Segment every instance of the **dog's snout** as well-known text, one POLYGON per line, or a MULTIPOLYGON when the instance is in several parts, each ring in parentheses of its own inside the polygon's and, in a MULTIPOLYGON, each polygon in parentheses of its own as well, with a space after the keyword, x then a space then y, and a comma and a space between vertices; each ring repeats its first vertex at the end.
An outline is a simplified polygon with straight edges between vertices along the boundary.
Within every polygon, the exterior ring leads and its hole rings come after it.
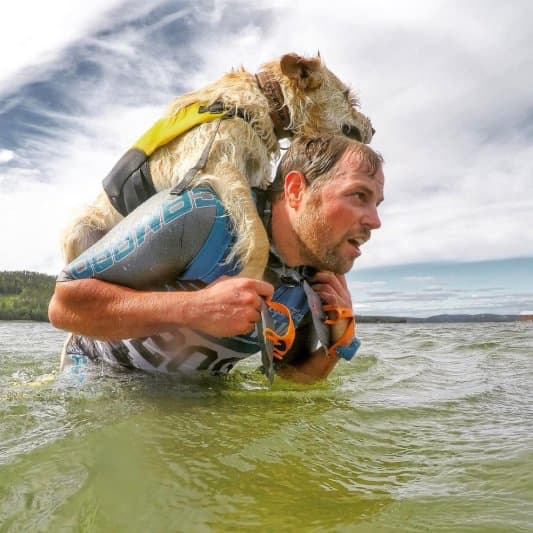
POLYGON ((348 124, 344 124, 342 127, 342 131, 344 135, 357 141, 362 142, 362 136, 360 130, 355 126, 348 124))

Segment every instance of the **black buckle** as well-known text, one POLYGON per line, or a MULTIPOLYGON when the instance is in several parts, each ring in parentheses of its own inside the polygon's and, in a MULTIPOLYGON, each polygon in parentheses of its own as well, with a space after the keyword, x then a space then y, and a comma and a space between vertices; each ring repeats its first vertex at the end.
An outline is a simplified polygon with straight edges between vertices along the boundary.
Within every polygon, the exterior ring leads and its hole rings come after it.
POLYGON ((217 101, 209 105, 204 106, 200 106, 198 110, 199 113, 204 113, 209 112, 215 114, 221 113, 225 111, 225 107, 223 102, 217 101))

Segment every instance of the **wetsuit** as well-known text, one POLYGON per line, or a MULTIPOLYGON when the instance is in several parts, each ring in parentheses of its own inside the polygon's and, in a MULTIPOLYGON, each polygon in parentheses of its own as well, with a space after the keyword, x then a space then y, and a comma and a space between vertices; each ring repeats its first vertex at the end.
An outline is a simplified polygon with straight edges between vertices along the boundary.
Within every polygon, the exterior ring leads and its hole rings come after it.
MULTIPOLYGON (((58 281, 66 281, 90 277, 140 290, 197 290, 224 275, 237 275, 241 268, 236 260, 227 261, 235 239, 231 222, 219 200, 211 190, 206 188, 195 188, 176 196, 164 190, 148 200, 124 219, 104 237, 66 267, 58 277, 58 281)), ((112 341, 101 341, 73 334, 65 345, 65 355, 73 359, 85 356, 93 360, 151 372, 182 373, 205 371, 215 374, 225 374, 240 360, 257 353, 260 349, 256 332, 228 338, 218 338, 187 328, 181 328, 178 332, 158 334, 150 337, 112 341)), ((264 276, 275 288, 273 301, 280 302, 289 308, 296 328, 296 336, 293 346, 283 359, 283 363, 296 362, 318 348, 329 344, 329 329, 321 322, 319 298, 306 281, 306 269, 288 269, 272 253, 264 276), (310 305, 316 312, 310 313, 310 305)), ((287 325, 286 317, 270 309, 277 331, 283 332, 287 325)))

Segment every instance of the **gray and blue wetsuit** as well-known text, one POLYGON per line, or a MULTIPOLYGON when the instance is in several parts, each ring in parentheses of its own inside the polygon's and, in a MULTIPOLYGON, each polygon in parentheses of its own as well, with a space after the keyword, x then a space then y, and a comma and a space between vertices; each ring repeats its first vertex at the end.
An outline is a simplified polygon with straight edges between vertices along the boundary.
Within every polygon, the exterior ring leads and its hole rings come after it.
MULTIPOLYGON (((140 290, 197 290, 224 275, 237 275, 240 270, 239 262, 227 260, 234 241, 234 233, 230 220, 216 195, 209 188, 195 188, 176 195, 163 190, 145 202, 124 219, 98 242, 64 268, 57 281, 94 278, 140 290)), ((103 341, 73 334, 65 345, 65 356, 75 358, 84 355, 93 360, 151 372, 175 373, 179 374, 204 371, 216 374, 226 374, 236 362, 259 352, 260 348, 256 332, 229 338, 218 338, 187 328, 182 328, 177 332, 160 334, 148 337, 113 341, 103 341)), ((301 270, 287 269, 272 254, 264 277, 275 286, 273 300, 283 303, 290 310, 297 332, 294 344, 284 358, 285 362, 296 362, 321 346, 329 345, 329 332, 315 312, 311 314, 309 302, 314 300, 301 270)), ((270 309, 277 332, 283 332, 287 326, 286 317, 270 309)))

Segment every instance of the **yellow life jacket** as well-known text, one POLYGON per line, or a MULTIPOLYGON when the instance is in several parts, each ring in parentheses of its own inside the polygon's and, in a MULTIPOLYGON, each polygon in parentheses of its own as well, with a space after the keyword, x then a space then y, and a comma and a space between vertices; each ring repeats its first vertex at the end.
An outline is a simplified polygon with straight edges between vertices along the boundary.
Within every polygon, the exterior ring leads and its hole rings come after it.
POLYGON ((206 102, 195 102, 178 110, 175 114, 160 119, 136 141, 130 149, 123 155, 103 181, 103 187, 110 201, 117 211, 125 216, 132 211, 156 192, 150 172, 148 162, 149 157, 159 148, 198 125, 228 116, 230 116, 221 103, 217 102, 210 105, 206 102))

